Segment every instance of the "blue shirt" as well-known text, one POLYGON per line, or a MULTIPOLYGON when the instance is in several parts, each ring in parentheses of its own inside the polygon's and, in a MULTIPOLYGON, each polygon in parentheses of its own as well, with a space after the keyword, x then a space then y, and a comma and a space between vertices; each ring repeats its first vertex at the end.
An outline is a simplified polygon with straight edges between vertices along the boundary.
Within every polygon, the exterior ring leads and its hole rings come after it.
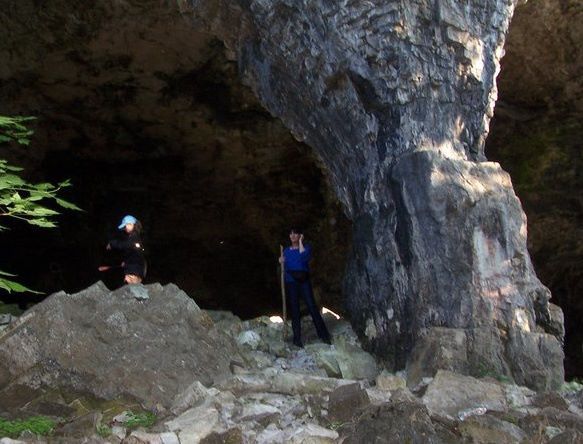
POLYGON ((287 272, 288 270, 299 271, 304 271, 309 272, 309 262, 311 259, 311 247, 308 245, 304 245, 305 249, 303 253, 300 253, 299 248, 294 249, 290 247, 285 248, 283 253, 285 261, 284 263, 285 275, 285 282, 295 282, 292 276, 287 272))

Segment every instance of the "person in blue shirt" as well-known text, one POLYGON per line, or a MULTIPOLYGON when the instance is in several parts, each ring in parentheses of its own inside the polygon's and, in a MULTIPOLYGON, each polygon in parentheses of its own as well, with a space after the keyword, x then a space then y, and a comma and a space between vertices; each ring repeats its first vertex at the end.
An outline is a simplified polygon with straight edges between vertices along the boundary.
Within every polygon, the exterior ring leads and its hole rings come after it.
POLYGON ((304 243, 304 236, 301 229, 293 227, 289 234, 291 245, 283 250, 283 255, 278 259, 284 268, 284 277, 286 293, 291 311, 292 318, 293 344, 299 347, 303 347, 301 336, 301 326, 299 302, 301 297, 304 301, 314 322, 318 336, 326 343, 330 344, 330 336, 327 328, 323 320, 318 307, 314 299, 312 287, 310 279, 310 271, 309 264, 312 254, 311 247, 304 243))

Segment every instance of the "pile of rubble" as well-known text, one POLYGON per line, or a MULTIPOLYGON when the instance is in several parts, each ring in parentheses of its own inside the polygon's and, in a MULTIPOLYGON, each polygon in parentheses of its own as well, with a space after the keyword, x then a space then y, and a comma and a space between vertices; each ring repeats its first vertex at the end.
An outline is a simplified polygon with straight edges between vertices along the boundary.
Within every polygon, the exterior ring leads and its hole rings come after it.
POLYGON ((303 319, 305 348, 297 348, 284 338, 283 324, 267 317, 243 321, 230 313, 200 310, 189 297, 173 285, 130 286, 111 292, 99 283, 76 295, 56 294, 12 321, 0 334, 0 418, 11 419, 42 415, 52 418, 56 425, 50 437, 38 437, 27 431, 17 437, 0 439, 1 444, 25 442, 71 442, 140 444, 145 443, 354 443, 372 442, 455 443, 515 443, 525 442, 574 443, 583 441, 583 393, 575 383, 569 393, 541 393, 490 377, 479 379, 442 371, 414 386, 408 386, 406 373, 390 374, 362 349, 348 321, 324 315, 332 337, 331 345, 319 341, 309 318, 303 319), (150 414, 150 423, 134 421, 139 412, 150 414), (60 338, 60 351, 53 347, 52 340, 60 338), (41 334, 51 324, 53 331, 41 334), (104 351, 111 351, 106 360, 104 351))

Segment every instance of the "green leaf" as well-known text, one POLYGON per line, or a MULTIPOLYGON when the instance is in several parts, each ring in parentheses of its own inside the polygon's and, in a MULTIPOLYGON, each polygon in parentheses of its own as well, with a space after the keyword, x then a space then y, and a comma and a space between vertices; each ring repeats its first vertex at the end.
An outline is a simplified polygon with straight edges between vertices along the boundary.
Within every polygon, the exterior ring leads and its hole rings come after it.
POLYGON ((23 168, 14 166, 12 165, 7 164, 3 167, 7 170, 10 171, 15 171, 15 172, 19 171, 23 171, 23 168))
POLYGON ((46 191, 47 190, 53 189, 54 187, 52 184, 48 183, 39 183, 41 184, 36 184, 35 187, 38 190, 46 191))
POLYGON ((47 197, 47 196, 48 195, 44 194, 37 193, 33 191, 27 199, 27 200, 31 202, 35 202, 43 199, 47 197))
POLYGON ((64 208, 79 211, 83 211, 83 210, 74 204, 67 201, 59 198, 55 198, 55 200, 57 203, 59 205, 64 208))
POLYGON ((33 216, 51 216, 60 214, 58 212, 44 207, 39 206, 35 208, 30 210, 27 210, 27 213, 33 216))
POLYGON ((0 271, 0 275, 3 276, 15 277, 16 275, 2 271, 1 269, 0 271))
POLYGON ((31 219, 27 221, 29 224, 45 228, 53 228, 57 226, 56 223, 50 221, 46 219, 31 219))
POLYGON ((0 183, 3 183, 15 186, 19 186, 25 184, 26 182, 20 177, 16 175, 12 174, 8 174, 4 173, 5 174, 0 175, 0 183))
POLYGON ((12 292, 12 291, 21 293, 25 292, 29 292, 39 294, 41 294, 41 292, 35 291, 28 288, 23 285, 13 281, 7 279, 1 278, 0 279, 0 288, 2 288, 10 293, 12 292))

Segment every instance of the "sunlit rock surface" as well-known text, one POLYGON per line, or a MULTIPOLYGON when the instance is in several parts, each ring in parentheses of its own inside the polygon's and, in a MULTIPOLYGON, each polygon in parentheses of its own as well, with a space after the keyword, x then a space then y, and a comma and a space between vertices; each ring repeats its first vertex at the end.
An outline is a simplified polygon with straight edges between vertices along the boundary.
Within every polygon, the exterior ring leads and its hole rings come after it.
POLYGON ((0 388, 7 390, 12 386, 49 387, 89 393, 104 399, 126 398, 138 400, 151 408, 170 408, 175 398, 196 381, 211 385, 230 375, 230 362, 237 357, 234 342, 214 325, 211 319, 183 292, 173 285, 126 286, 112 293, 100 282, 79 293, 70 295, 63 292, 55 294, 38 304, 9 326, 0 337, 0 388))

